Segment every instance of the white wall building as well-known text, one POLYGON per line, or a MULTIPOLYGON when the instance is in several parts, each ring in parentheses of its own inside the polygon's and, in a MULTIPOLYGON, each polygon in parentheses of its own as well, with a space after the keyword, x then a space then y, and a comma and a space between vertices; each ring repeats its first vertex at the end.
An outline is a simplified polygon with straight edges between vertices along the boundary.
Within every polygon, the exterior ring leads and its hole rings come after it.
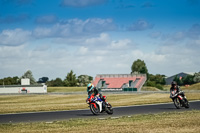
POLYGON ((30 79, 22 79, 21 81, 21 85, 4 85, 0 86, 0 94, 4 94, 17 93, 47 93, 47 86, 45 84, 37 85, 30 85, 30 79))

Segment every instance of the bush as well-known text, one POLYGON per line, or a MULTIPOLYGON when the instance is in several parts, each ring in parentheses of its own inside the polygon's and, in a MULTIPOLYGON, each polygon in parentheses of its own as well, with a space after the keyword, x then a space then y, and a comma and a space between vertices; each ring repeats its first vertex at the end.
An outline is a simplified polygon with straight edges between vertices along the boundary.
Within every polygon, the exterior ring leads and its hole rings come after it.
POLYGON ((163 90, 163 86, 160 84, 156 84, 156 86, 155 87, 161 90, 163 90))
POLYGON ((146 87, 147 86, 155 87, 156 85, 155 81, 149 81, 149 79, 146 83, 146 87))

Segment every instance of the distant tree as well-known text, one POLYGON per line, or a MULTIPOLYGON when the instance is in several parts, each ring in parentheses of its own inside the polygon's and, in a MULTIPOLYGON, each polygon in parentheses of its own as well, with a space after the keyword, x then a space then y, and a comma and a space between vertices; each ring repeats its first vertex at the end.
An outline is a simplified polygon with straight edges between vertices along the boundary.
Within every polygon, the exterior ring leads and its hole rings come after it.
POLYGON ((43 78, 39 78, 38 83, 45 83, 50 79, 47 77, 41 77, 43 78))
POLYGON ((155 74, 157 75, 149 74, 149 81, 155 81, 156 85, 157 84, 165 85, 166 81, 165 80, 165 75, 155 74))
POLYGON ((154 87, 156 86, 156 82, 154 81, 147 80, 145 84, 145 86, 149 86, 154 87))
POLYGON ((0 85, 15 85, 19 84, 19 77, 15 76, 16 77, 8 77, 1 79, 0 80, 0 85))
POLYGON ((200 72, 196 73, 195 72, 193 80, 195 83, 199 83, 200 81, 200 72))
POLYGON ((147 74, 147 78, 148 76, 148 70, 144 61, 139 59, 135 60, 137 61, 134 61, 131 67, 132 72, 131 70, 132 75, 134 73, 136 73, 147 74))
POLYGON ((13 80, 12 82, 13 79, 10 77, 6 77, 8 78, 4 78, 4 85, 12 85, 13 80))
POLYGON ((174 81, 178 84, 177 85, 181 86, 182 84, 183 86, 183 81, 176 75, 173 80, 174 81))
POLYGON ((82 75, 78 76, 78 82, 79 86, 85 86, 93 80, 93 77, 86 75, 82 75))
POLYGON ((15 76, 16 77, 8 77, 1 79, 0 80, 0 85, 15 85, 19 84, 19 77, 15 76))
POLYGON ((194 79, 194 76, 192 75, 188 75, 185 77, 181 77, 183 78, 176 76, 178 75, 176 75, 173 80, 174 81, 176 81, 178 85, 181 85, 179 86, 184 85, 190 85, 195 83, 193 79, 194 79))
POLYGON ((63 86, 64 85, 62 79, 60 78, 56 78, 53 82, 53 86, 63 86))
POLYGON ((74 86, 78 86, 77 85, 76 73, 75 75, 72 70, 67 74, 67 75, 64 81, 64 85, 66 86, 70 86, 70 87, 74 86))
POLYGON ((165 81, 165 75, 155 74, 157 75, 149 74, 149 77, 145 84, 147 86, 155 87, 159 89, 163 90, 163 84, 164 86, 166 82, 165 81))
POLYGON ((15 85, 20 84, 19 78, 20 77, 16 76, 14 77, 13 78, 13 84, 15 85))
POLYGON ((192 79, 194 79, 194 75, 189 75, 187 76, 182 78, 181 80, 183 81, 183 85, 189 85, 194 84, 194 80, 192 79))
POLYGON ((0 85, 3 85, 3 81, 4 83, 3 79, 0 79, 0 85))
POLYGON ((93 77, 91 76, 89 76, 89 80, 92 81, 93 81, 93 77))
POLYGON ((48 81, 46 82, 47 86, 53 86, 51 87, 58 86, 64 86, 64 84, 61 78, 57 78, 54 80, 48 81))
POLYGON ((24 74, 20 79, 20 80, 24 78, 26 78, 30 79, 30 84, 35 84, 36 82, 31 71, 29 69, 28 71, 24 73, 24 74))

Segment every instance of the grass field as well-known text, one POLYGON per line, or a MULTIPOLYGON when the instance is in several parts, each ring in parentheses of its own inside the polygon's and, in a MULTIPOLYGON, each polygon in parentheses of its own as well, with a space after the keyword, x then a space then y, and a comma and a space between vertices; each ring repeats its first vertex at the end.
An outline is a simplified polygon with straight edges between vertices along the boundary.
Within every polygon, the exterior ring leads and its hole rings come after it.
MULTIPOLYGON (((48 87, 48 92, 53 92, 57 93, 64 92, 62 93, 73 92, 86 92, 86 87, 48 87)), ((200 90, 200 83, 196 83, 198 84, 194 84, 188 87, 182 86, 181 87, 182 90, 190 90, 188 91, 193 90, 200 90)), ((155 87, 143 86, 141 90, 144 91, 161 91, 155 87)), ((163 88, 164 91, 169 91, 170 89, 170 85, 164 85, 163 88)))
POLYGON ((155 87, 145 86, 144 85, 141 89, 141 91, 161 91, 155 87))
POLYGON ((14 132, 18 133, 22 132, 27 133, 36 133, 40 132, 47 133, 64 132, 71 133, 85 133, 90 132, 119 133, 125 132, 126 133, 199 133, 200 131, 200 111, 197 111, 193 110, 195 111, 190 111, 170 113, 149 114, 147 115, 135 115, 131 117, 122 117, 118 119, 113 119, 109 118, 104 120, 96 119, 84 119, 64 121, 45 122, 29 123, 7 124, 0 124, 0 132, 5 133, 10 133, 14 132))
POLYGON ((62 92, 85 92, 86 91, 86 87, 48 87, 48 92, 59 92, 57 93, 62 92))
MULTIPOLYGON (((68 110, 83 109, 89 108, 85 101, 87 97, 87 94, 82 94, 74 95, 76 94, 70 95, 0 95, 0 114, 9 113, 29 112, 46 111, 68 110)), ((172 100, 169 98, 169 94, 158 93, 144 94, 138 94, 135 93, 131 94, 107 94, 108 101, 111 103, 113 107, 119 106, 136 105, 142 104, 157 103, 169 102, 172 100)), ((200 93, 186 93, 187 98, 190 100, 200 100, 200 93)))
MULTIPOLYGON (((186 87, 187 86, 180 86, 181 90, 186 91, 196 90, 200 90, 200 83, 195 83, 197 84, 194 84, 190 86, 186 87)), ((164 88, 165 91, 169 91, 171 86, 169 85, 165 85, 164 88)))
MULTIPOLYGON (((50 93, 55 92, 53 93, 57 93, 64 92, 62 93, 73 92, 86 92, 86 87, 48 87, 48 92, 50 93)), ((142 91, 161 91, 155 87, 150 87, 144 86, 143 88, 142 86, 142 91)))
POLYGON ((186 87, 182 87, 183 90, 200 90, 200 83, 196 83, 198 84, 193 84, 193 85, 186 87))

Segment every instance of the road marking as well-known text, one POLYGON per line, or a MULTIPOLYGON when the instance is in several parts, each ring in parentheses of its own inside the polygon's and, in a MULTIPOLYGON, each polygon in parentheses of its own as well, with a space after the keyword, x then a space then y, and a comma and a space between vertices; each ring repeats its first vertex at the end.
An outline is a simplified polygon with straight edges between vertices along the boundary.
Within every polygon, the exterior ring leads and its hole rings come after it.
POLYGON ((111 117, 111 119, 119 119, 119 117, 111 117))

